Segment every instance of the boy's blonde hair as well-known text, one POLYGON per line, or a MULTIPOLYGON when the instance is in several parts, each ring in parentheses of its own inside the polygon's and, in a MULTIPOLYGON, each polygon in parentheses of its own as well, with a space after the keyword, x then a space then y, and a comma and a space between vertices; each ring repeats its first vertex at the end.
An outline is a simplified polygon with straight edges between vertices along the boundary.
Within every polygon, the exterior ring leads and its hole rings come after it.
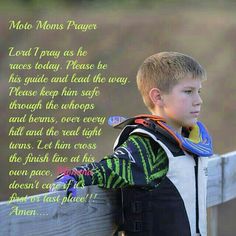
POLYGON ((193 79, 198 78, 196 79, 206 80, 206 73, 204 69, 196 60, 191 57, 187 55, 176 52, 162 52, 153 55, 145 59, 143 63, 140 67, 137 74, 137 82, 138 88, 142 96, 144 102, 148 109, 152 112, 154 105, 149 96, 149 93, 152 88, 156 88, 160 89, 163 93, 169 93, 174 86, 178 83, 178 81, 184 78, 188 75, 192 76, 193 79))

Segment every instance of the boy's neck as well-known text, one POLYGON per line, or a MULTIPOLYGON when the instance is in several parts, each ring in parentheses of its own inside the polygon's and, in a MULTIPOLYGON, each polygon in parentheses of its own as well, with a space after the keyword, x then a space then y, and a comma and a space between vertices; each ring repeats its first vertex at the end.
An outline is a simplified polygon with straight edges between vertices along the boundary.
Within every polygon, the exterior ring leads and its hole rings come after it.
POLYGON ((182 134, 182 126, 178 126, 172 121, 167 117, 163 115, 159 112, 156 112, 151 114, 162 117, 166 121, 167 125, 171 126, 172 130, 173 129, 180 134, 182 134))
POLYGON ((180 134, 182 134, 182 126, 178 126, 176 125, 171 121, 167 118, 163 117, 166 121, 167 124, 173 128, 171 129, 173 129, 180 134))

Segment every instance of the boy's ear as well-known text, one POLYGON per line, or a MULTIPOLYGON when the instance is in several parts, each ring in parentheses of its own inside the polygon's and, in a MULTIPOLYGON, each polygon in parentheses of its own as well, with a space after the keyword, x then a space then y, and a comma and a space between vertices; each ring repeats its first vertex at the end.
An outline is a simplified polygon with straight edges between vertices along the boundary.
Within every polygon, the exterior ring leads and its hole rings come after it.
POLYGON ((149 96, 154 105, 161 106, 163 105, 163 100, 161 95, 161 91, 157 88, 152 88, 149 92, 149 96))

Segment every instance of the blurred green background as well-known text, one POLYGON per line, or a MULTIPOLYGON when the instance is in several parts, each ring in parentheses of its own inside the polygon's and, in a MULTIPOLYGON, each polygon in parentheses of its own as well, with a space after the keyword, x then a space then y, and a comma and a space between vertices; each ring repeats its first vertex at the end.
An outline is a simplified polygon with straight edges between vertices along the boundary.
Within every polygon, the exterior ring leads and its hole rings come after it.
MULTIPOLYGON (((82 62, 95 63, 101 60, 110 66, 105 74, 124 75, 129 77, 130 83, 125 86, 100 86, 101 94, 94 102, 97 110, 84 114, 77 111, 65 111, 65 115, 103 115, 107 117, 114 115, 132 116, 138 114, 147 112, 137 91, 135 80, 137 69, 146 57, 161 51, 177 51, 190 55, 199 61, 207 70, 208 80, 203 84, 202 97, 204 102, 200 119, 205 123, 213 137, 215 153, 220 154, 236 150, 236 88, 235 73, 236 51, 236 17, 235 13, 236 7, 234 1, 209 1, 205 2, 164 0, 160 1, 149 0, 143 1, 131 1, 125 0, 121 1, 71 0, 63 1, 29 0, 0 2, 0 74, 1 118, 0 122, 2 162, 0 166, 1 175, 0 182, 0 200, 6 200, 11 193, 8 188, 9 183, 15 178, 8 178, 8 171, 12 165, 8 163, 9 152, 8 147, 9 141, 7 137, 8 128, 7 124, 8 110, 8 80, 10 72, 8 68, 9 62, 22 63, 30 59, 18 58, 9 58, 7 49, 11 46, 23 49, 38 46, 50 49, 75 49, 81 46, 88 50, 88 55, 82 62), (62 23, 71 18, 79 22, 97 23, 99 30, 83 33, 72 31, 44 31, 40 30, 22 31, 8 31, 8 21, 12 19, 33 22, 37 20, 47 20, 54 23, 62 23)), ((235 201, 231 201, 219 207, 219 222, 220 236, 234 236, 234 226, 236 207, 235 201)), ((97 144, 97 149, 92 153, 98 162, 104 155, 112 153, 112 145, 119 132, 105 125, 102 137, 93 139, 97 144)), ((69 156, 76 155, 74 150, 65 150, 58 153, 69 156)), ((64 139, 69 142, 82 141, 80 137, 64 139)), ((33 191, 18 191, 23 195, 40 193, 33 191)), ((43 165, 29 164, 28 168, 41 168, 43 165)), ((40 179, 44 182, 52 182, 54 177, 40 179)), ((23 141, 33 143, 39 138, 30 138, 23 141)), ((61 118, 62 113, 46 112, 61 118)), ((55 172, 56 164, 49 167, 55 172)), ((86 101, 78 97, 78 102, 86 101)), ((49 137, 47 141, 58 139, 49 137)), ((22 168, 19 164, 13 168, 22 168)), ((69 168, 75 165, 68 163, 69 168)), ((17 72, 23 76, 25 72, 17 72)), ((35 85, 27 88, 35 89, 35 85)), ((38 115, 45 115, 39 111, 38 115)), ((27 181, 26 177, 20 179, 27 181)), ((23 155, 24 151, 18 153, 23 155)))

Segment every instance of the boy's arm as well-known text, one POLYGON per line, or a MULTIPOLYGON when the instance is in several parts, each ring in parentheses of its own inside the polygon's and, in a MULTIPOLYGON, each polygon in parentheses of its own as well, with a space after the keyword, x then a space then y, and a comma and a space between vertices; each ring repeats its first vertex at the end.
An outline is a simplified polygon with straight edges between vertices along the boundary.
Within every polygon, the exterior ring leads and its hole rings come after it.
POLYGON ((72 175, 78 182, 77 186, 98 185, 99 187, 110 188, 116 188, 128 186, 156 186, 166 174, 168 169, 168 159, 164 151, 156 142, 149 138, 138 135, 131 135, 126 142, 116 149, 114 153, 104 158, 99 162, 91 163, 83 166, 75 167, 76 171, 80 172, 85 171, 92 172, 92 175, 72 175))

